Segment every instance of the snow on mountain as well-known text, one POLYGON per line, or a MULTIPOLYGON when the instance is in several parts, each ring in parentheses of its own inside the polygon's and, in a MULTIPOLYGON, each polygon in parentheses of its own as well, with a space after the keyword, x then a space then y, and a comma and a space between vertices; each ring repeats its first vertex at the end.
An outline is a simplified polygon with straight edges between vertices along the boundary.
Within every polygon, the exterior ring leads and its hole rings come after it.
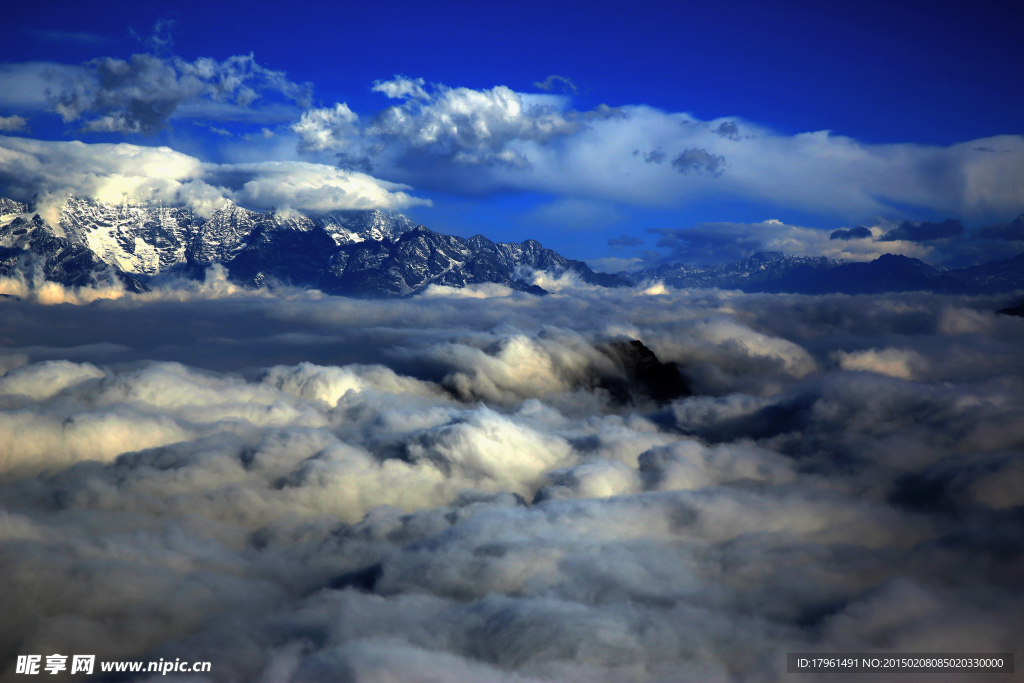
POLYGON ((412 295, 434 284, 454 287, 495 282, 518 290, 543 292, 528 283, 537 270, 557 278, 569 272, 588 284, 613 287, 654 280, 679 288, 713 287, 757 292, 830 293, 867 294, 888 291, 928 291, 959 293, 1006 291, 1024 286, 1023 257, 949 272, 904 256, 887 255, 868 263, 848 263, 821 257, 798 257, 776 252, 756 253, 736 263, 704 267, 675 264, 630 274, 595 273, 582 262, 569 259, 530 239, 520 243, 496 243, 479 235, 467 239, 434 232, 390 211, 338 211, 312 218, 293 212, 257 212, 229 203, 205 220, 186 208, 147 203, 107 204, 90 199, 70 198, 60 213, 60 232, 32 213, 28 204, 0 198, 0 275, 34 282, 42 278, 76 286, 123 282, 132 292, 143 289, 149 277, 169 272, 200 279, 211 265, 222 264, 233 281, 249 287, 279 284, 320 289, 329 293, 372 297, 412 295))
POLYGON ((6 198, 0 198, 0 226, 8 224, 19 217, 30 217, 30 206, 25 203, 19 202, 6 198))
POLYGON ((58 234, 36 214, 30 220, 20 215, 9 223, 0 227, 0 277, 21 280, 32 286, 37 286, 44 281, 56 282, 67 287, 88 287, 98 289, 121 288, 134 292, 145 292, 146 286, 136 278, 113 265, 103 261, 87 247, 58 234))
POLYGON ((60 214, 61 235, 34 215, 31 231, 44 230, 60 242, 41 249, 29 245, 28 206, 11 200, 0 202, 0 210, 14 229, 0 231, 0 243, 9 250, 4 253, 6 273, 26 269, 30 260, 35 271, 53 273, 64 282, 93 282, 112 277, 131 280, 130 290, 140 288, 149 277, 173 271, 187 277, 203 277, 208 266, 223 264, 232 280, 253 288, 275 283, 318 288, 331 293, 364 296, 402 296, 418 292, 433 284, 461 287, 473 283, 498 283, 526 291, 543 292, 522 279, 524 275, 540 269, 556 276, 572 271, 585 282, 615 286, 628 285, 617 276, 595 273, 583 263, 568 259, 531 240, 518 244, 497 244, 481 236, 468 239, 436 233, 392 211, 338 211, 312 218, 293 212, 257 212, 229 203, 205 220, 186 208, 147 203, 106 204, 92 199, 69 198, 60 214), (77 256, 58 271, 45 264, 58 262, 70 248, 77 256), (31 251, 34 259, 23 258, 31 251))
POLYGON ((331 212, 319 217, 315 222, 332 237, 338 246, 370 240, 379 242, 386 239, 394 241, 402 234, 415 228, 417 225, 398 212, 378 210, 346 210, 331 212))
POLYGON ((103 261, 127 272, 143 275, 152 275, 184 262, 186 249, 195 236, 201 222, 188 208, 168 207, 155 204, 129 204, 111 205, 93 199, 68 198, 60 214, 60 226, 69 239, 90 249, 103 261))

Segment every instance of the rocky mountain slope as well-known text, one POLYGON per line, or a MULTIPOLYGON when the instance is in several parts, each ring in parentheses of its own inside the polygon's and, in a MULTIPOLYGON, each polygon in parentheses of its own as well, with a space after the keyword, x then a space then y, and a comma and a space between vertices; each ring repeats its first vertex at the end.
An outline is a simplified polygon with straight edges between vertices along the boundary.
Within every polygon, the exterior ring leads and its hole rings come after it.
POLYGON ((629 286, 615 275, 594 273, 586 264, 565 258, 531 240, 518 244, 493 242, 479 235, 468 239, 436 233, 396 213, 383 211, 339 211, 311 218, 297 213, 256 212, 234 205, 222 207, 205 220, 188 209, 151 204, 107 204, 90 199, 69 198, 61 211, 58 227, 49 226, 24 203, 0 199, 0 247, 4 248, 2 277, 19 277, 29 282, 51 280, 74 286, 106 286, 119 279, 132 291, 143 291, 151 278, 166 273, 201 279, 210 265, 223 264, 232 280, 250 287, 280 284, 317 288, 330 293, 370 297, 411 295, 434 284, 458 287, 481 283, 494 283, 542 294, 543 290, 525 281, 532 271, 543 270, 557 277, 570 272, 585 282, 605 286, 629 286))

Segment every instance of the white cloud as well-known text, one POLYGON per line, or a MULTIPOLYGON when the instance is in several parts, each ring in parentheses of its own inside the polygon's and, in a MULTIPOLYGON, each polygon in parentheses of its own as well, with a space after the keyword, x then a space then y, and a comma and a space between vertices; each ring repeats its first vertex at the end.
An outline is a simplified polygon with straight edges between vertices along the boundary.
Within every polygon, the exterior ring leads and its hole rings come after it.
POLYGON ((570 296, 368 301, 298 294, 283 300, 252 293, 223 300, 136 299, 51 308, 0 300, 20 322, 5 329, 0 402, 0 462, 0 581, 8 590, 0 647, 21 652, 93 652, 101 659, 213 660, 213 680, 452 680, 479 683, 786 680, 781 652, 866 649, 1003 651, 1022 631, 1021 577, 1014 554, 1022 498, 1020 321, 989 313, 1000 299, 930 295, 800 297, 713 291, 642 293, 580 289, 570 296), (622 334, 642 339, 664 360, 677 360, 703 393, 659 407, 620 405, 599 387, 601 344, 622 334), (890 370, 918 356, 924 362, 910 379, 843 370, 837 358, 890 370), (162 353, 206 367, 143 360, 162 353), (964 338, 971 312, 988 321, 964 338), (288 360, 321 356, 321 364, 288 360))
POLYGON ((527 140, 543 141, 570 134, 578 129, 578 125, 564 115, 564 98, 547 95, 525 95, 500 85, 485 91, 434 84, 428 93, 423 80, 397 77, 391 81, 376 82, 373 89, 401 102, 387 108, 357 129, 354 125, 356 119, 345 104, 340 103, 331 108, 308 110, 293 128, 301 137, 301 146, 308 151, 351 149, 359 155, 368 155, 373 159, 383 155, 385 167, 409 155, 440 159, 458 166, 493 165, 524 169, 529 164, 514 145, 527 140))
POLYGON ((400 209, 416 205, 429 205, 429 201, 413 197, 405 192, 408 186, 379 180, 364 173, 344 170, 322 164, 280 161, 242 164, 210 165, 206 167, 209 179, 215 182, 223 175, 245 174, 252 177, 229 193, 229 197, 241 205, 262 209, 276 208, 283 209, 289 208, 310 213, 324 213, 338 209, 370 209, 377 208, 400 209))
POLYGON ((6 117, 0 116, 0 132, 15 132, 24 131, 28 130, 27 121, 24 117, 13 115, 12 116, 6 117))
MULTIPOLYGON (((735 197, 854 220, 867 216, 917 207, 976 219, 1010 217, 1024 210, 1024 138, 1010 134, 941 147, 906 143, 870 144, 826 131, 788 135, 737 117, 703 121, 686 114, 666 112, 647 106, 600 107, 590 112, 571 111, 568 97, 518 93, 502 85, 489 89, 452 88, 438 84, 428 89, 421 79, 398 78, 376 84, 374 89, 402 102, 386 109, 373 121, 361 122, 359 131, 322 125, 302 140, 307 150, 349 150, 368 161, 385 177, 456 192, 488 192, 515 189, 650 206, 677 206, 710 197, 735 197), (1001 154, 986 153, 977 148, 997 149, 1001 154)), ((329 118, 330 109, 310 111, 307 116, 329 118)))
POLYGON ((413 79, 397 76, 389 81, 375 81, 372 91, 380 92, 392 99, 429 99, 429 94, 424 90, 425 81, 421 78, 413 79))
POLYGON ((115 204, 127 199, 133 202, 158 201, 189 206, 202 215, 208 215, 228 200, 258 209, 281 207, 317 213, 346 208, 399 208, 427 203, 404 192, 405 186, 378 180, 365 174, 307 162, 268 162, 244 164, 204 164, 200 160, 165 147, 146 147, 128 144, 93 144, 0 137, 0 183, 6 185, 10 194, 28 199, 37 195, 37 210, 54 226, 59 225, 58 214, 68 196, 88 197, 115 204))
POLYGON ((290 129, 299 134, 301 142, 300 148, 305 151, 317 152, 342 149, 348 144, 347 139, 355 133, 358 117, 345 103, 336 103, 333 108, 311 109, 304 112, 299 122, 292 125, 290 129))
POLYGON ((204 167, 199 160, 166 147, 144 147, 126 144, 87 144, 80 142, 43 141, 21 138, 0 137, 0 181, 11 195, 29 199, 38 194, 38 211, 54 226, 58 225, 57 215, 67 196, 74 195, 89 197, 112 203, 120 203, 126 195, 136 201, 153 200, 180 202, 186 199, 182 195, 188 181, 200 178, 204 167))
POLYGON ((852 352, 839 351, 834 356, 843 370, 856 370, 872 372, 903 379, 918 379, 928 371, 928 361, 918 353, 912 350, 892 348, 886 348, 852 352))
POLYGON ((795 256, 824 256, 832 259, 852 261, 871 261, 886 253, 896 253, 915 258, 931 260, 935 252, 933 247, 916 242, 898 241, 876 242, 885 231, 885 224, 872 225, 869 229, 875 239, 831 240, 829 231, 787 224, 771 219, 757 223, 734 223, 718 222, 700 223, 689 228, 671 229, 653 229, 649 232, 661 235, 658 246, 669 250, 668 260, 697 265, 731 262, 742 259, 757 251, 776 251, 795 256))

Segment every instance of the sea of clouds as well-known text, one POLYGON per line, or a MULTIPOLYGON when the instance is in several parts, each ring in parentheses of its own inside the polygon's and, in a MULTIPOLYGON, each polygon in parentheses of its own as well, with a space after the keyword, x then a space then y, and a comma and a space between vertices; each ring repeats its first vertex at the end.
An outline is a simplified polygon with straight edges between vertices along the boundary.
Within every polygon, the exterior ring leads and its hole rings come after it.
MULTIPOLYGON (((210 660, 211 674, 140 676, 132 680, 297 682, 786 681, 786 652, 1022 652, 1024 638, 1024 319, 994 313, 1012 301, 917 294, 815 297, 654 288, 644 292, 572 288, 542 298, 486 286, 461 293, 437 288, 411 300, 369 301, 296 293, 176 290, 78 305, 0 299, 0 676, 13 681, 16 655, 95 654, 99 660, 210 660), (624 372, 601 345, 634 339, 683 368, 695 395, 659 405, 641 395, 624 404, 601 387, 601 379, 624 372)), ((972 681, 971 674, 944 674, 943 681, 972 681)))

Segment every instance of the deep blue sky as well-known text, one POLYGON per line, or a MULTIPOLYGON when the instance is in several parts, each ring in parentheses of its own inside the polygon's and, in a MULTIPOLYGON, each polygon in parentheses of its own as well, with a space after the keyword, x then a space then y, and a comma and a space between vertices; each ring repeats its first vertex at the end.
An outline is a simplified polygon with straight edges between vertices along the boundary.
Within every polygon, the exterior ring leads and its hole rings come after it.
MULTIPOLYGON (((667 114, 684 113, 703 123, 734 116, 784 139, 802 133, 828 130, 864 145, 948 146, 994 136, 1020 136, 1024 131, 1024 2, 755 2, 728 0, 711 3, 592 2, 444 3, 405 2, 320 4, 276 3, 272 8, 241 2, 109 3, 21 3, 4 11, 6 29, 0 60, 9 65, 35 61, 73 65, 103 57, 127 59, 134 53, 154 52, 164 59, 226 58, 252 53, 260 67, 285 72, 292 83, 311 83, 311 109, 343 102, 365 122, 393 102, 370 87, 397 74, 434 83, 483 91, 502 85, 521 93, 542 93, 534 84, 553 74, 568 78, 577 89, 563 109, 587 112, 602 104, 617 107, 641 104, 667 114), (172 43, 158 48, 144 41, 158 20, 173 20, 172 43)), ((602 187, 505 179, 477 186, 417 158, 414 170, 409 157, 373 167, 373 176, 411 184, 410 193, 434 203, 407 211, 429 226, 461 233, 480 232, 501 239, 536 237, 560 250, 591 259, 613 254, 606 245, 609 236, 635 235, 645 243, 621 257, 635 256, 656 243, 646 228, 684 228, 706 221, 756 222, 771 218, 825 230, 880 218, 930 220, 958 214, 968 226, 1013 218, 1024 205, 1024 187, 1012 180, 985 206, 930 200, 948 193, 940 183, 895 194, 879 204, 850 202, 840 207, 774 192, 766 179, 755 192, 736 187, 720 192, 717 188, 744 175, 741 158, 689 138, 665 147, 664 169, 685 150, 707 150, 688 174, 682 165, 672 182, 703 176, 724 181, 673 199, 671 187, 654 198, 604 197, 602 187), (580 221, 560 227, 557 218, 579 204, 587 203, 580 221), (538 209, 551 204, 559 209, 538 222, 538 209), (720 151, 725 163, 712 166, 720 151)), ((181 108, 157 134, 82 132, 78 120, 63 122, 53 112, 30 111, 0 96, 0 116, 22 115, 31 130, 12 133, 36 138, 164 145, 211 163, 239 161, 238 145, 201 124, 239 135, 267 124, 183 117, 181 108)), ((922 160, 909 164, 927 186, 932 165, 943 178, 969 175, 958 162, 922 160)), ((837 183, 874 174, 875 164, 847 174, 848 154, 836 155, 837 183)), ((293 104, 292 120, 270 122, 278 137, 306 107, 293 104)), ((756 173, 766 174, 787 155, 777 150, 779 161, 765 161, 756 173)), ((991 153, 1017 154, 1008 147, 991 153)), ((267 157, 283 158, 279 147, 267 157)), ((1005 164, 992 173, 1005 177, 1005 164)))

